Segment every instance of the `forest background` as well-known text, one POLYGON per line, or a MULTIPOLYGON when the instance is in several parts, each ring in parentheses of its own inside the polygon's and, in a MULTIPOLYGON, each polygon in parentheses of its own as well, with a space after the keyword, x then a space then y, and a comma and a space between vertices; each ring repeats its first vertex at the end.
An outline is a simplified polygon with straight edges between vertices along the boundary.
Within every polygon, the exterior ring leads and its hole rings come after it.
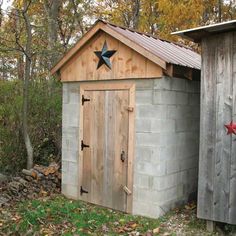
POLYGON ((236 19, 236 1, 210 0, 80 0, 12 0, 6 9, 7 0, 0 0, 0 173, 17 174, 23 167, 31 168, 34 163, 47 164, 53 160, 59 162, 61 153, 61 113, 62 87, 58 78, 50 76, 50 69, 65 52, 75 44, 77 40, 81 37, 98 18, 123 26, 154 35, 161 38, 176 41, 198 50, 198 46, 169 34, 174 31, 224 21, 236 19))

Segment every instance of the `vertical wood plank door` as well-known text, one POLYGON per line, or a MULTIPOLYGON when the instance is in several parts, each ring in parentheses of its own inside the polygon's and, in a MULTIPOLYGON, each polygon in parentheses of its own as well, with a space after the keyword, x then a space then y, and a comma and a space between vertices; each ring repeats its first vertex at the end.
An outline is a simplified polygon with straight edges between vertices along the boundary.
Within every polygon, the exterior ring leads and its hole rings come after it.
POLYGON ((81 107, 82 111, 83 127, 83 132, 81 143, 81 162, 80 162, 82 174, 81 175, 81 194, 80 196, 82 200, 114 209, 127 212, 128 195, 124 190, 125 187, 130 188, 128 181, 128 172, 133 170, 129 168, 129 117, 131 112, 129 111, 130 103, 130 89, 92 90, 84 90, 82 93, 84 103, 81 107))

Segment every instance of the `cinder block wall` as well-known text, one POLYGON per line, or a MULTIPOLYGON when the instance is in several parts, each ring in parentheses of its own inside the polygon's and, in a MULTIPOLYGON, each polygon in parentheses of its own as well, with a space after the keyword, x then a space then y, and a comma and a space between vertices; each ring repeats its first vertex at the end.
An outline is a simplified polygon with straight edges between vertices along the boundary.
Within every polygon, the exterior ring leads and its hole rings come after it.
POLYGON ((63 106, 62 113, 63 111, 62 118, 62 193, 68 197, 78 199, 79 195, 78 177, 79 171, 78 159, 79 155, 79 106, 80 102, 79 91, 79 82, 74 82, 72 83, 63 83, 63 106))
MULTIPOLYGON (((188 199, 190 193, 196 191, 197 185, 198 150, 199 126, 199 99, 200 83, 197 81, 190 81, 181 79, 165 77, 161 79, 153 79, 135 80, 136 86, 136 141, 134 173, 133 213, 153 217, 158 217, 176 205, 188 199)), ((78 199, 79 195, 78 177, 79 171, 78 157, 79 147, 79 87, 80 83, 76 82, 63 83, 62 152, 62 193, 71 198, 78 199)))
POLYGON ((136 158, 134 170, 134 190, 133 213, 152 217, 158 217, 162 215, 171 208, 188 200, 191 194, 197 191, 198 162, 199 142, 200 90, 200 81, 191 81, 183 79, 164 77, 164 78, 152 80, 136 80, 136 158))

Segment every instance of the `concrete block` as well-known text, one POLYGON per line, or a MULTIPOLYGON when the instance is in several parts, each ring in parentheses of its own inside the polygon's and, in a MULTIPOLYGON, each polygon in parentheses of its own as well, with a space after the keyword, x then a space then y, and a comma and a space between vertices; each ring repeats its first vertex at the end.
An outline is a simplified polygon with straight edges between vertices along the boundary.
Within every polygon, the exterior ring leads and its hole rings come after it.
POLYGON ((171 81, 171 90, 176 91, 184 91, 185 93, 186 89, 186 79, 174 78, 172 78, 171 81))
POLYGON ((150 189, 149 178, 150 176, 149 175, 137 174, 136 172, 135 177, 136 179, 135 183, 136 187, 144 189, 150 189))
POLYGON ((63 104, 62 126, 65 127, 79 127, 79 108, 78 104, 63 104))
POLYGON ((190 116, 189 111, 188 106, 176 105, 168 105, 167 118, 172 119, 180 119, 185 118, 190 116))
POLYGON ((70 185, 77 186, 79 182, 78 179, 77 171, 76 173, 69 172, 71 173, 67 176, 67 184, 70 185))
POLYGON ((136 80, 135 81, 136 87, 136 91, 138 90, 142 90, 151 89, 152 91, 153 87, 154 79, 143 79, 139 80, 140 79, 136 80))
POLYGON ((161 148, 163 147, 157 146, 155 147, 153 147, 152 155, 151 158, 150 162, 154 164, 160 164, 162 161, 163 160, 161 156, 161 148))
POLYGON ((159 148, 160 161, 166 160, 165 161, 169 160, 173 160, 177 159, 176 154, 176 145, 172 143, 170 143, 170 144, 159 148))
POLYGON ((167 174, 171 174, 174 173, 179 172, 181 168, 180 166, 181 164, 180 165, 180 160, 167 160, 166 163, 166 170, 167 174))
POLYGON ((152 176, 162 176, 166 174, 166 164, 163 160, 163 162, 159 164, 155 164, 146 162, 141 162, 137 163, 137 167, 136 171, 141 174, 152 176))
POLYGON ((196 156, 193 157, 184 159, 180 162, 180 166, 181 170, 185 170, 193 168, 196 168, 198 165, 198 157, 196 156))
POLYGON ((68 170, 69 166, 68 161, 62 161, 62 173, 65 174, 63 173, 68 173, 68 170))
POLYGON ((69 102, 69 94, 68 87, 68 83, 63 83, 62 92, 62 103, 64 104, 68 104, 69 102))
POLYGON ((67 149, 62 148, 62 160, 65 161, 78 163, 79 154, 79 150, 67 149))
POLYGON ((163 189, 168 189, 177 186, 180 182, 181 184, 181 174, 179 173, 175 173, 173 174, 172 174, 160 177, 154 177, 153 182, 153 189, 160 191, 165 190, 163 189))
POLYGON ((68 182, 68 172, 61 172, 63 173, 62 176, 62 184, 67 184, 68 182))
POLYGON ((136 105, 137 117, 144 118, 154 118, 156 117, 160 119, 162 118, 166 118, 167 116, 167 109, 166 105, 151 105, 145 104, 147 105, 142 104, 144 105, 136 105))
POLYGON ((156 146, 160 145, 161 141, 161 134, 157 133, 136 133, 136 145, 139 146, 156 146))
POLYGON ((68 169, 69 173, 77 176, 79 170, 78 169, 78 163, 72 162, 68 162, 68 169))
POLYGON ((77 139, 65 138, 63 138, 62 141, 62 149, 69 150, 78 150, 79 148, 79 143, 77 139))
POLYGON ((157 200, 158 195, 158 191, 156 190, 144 189, 140 189, 139 187, 137 195, 138 197, 139 202, 141 199, 141 201, 149 203, 150 204, 159 202, 157 200))
POLYGON ((62 127, 62 138, 66 138, 77 139, 78 141, 79 135, 79 129, 76 127, 62 127))
POLYGON ((136 156, 135 162, 143 161, 150 162, 152 161, 152 157, 153 151, 152 147, 148 146, 144 146, 138 145, 136 147, 136 152, 135 150, 136 156))
POLYGON ((165 90, 154 90, 153 97, 153 104, 176 104, 176 93, 175 91, 165 90))
POLYGON ((199 110, 200 108, 200 94, 198 93, 189 93, 188 96, 188 104, 191 105, 199 105, 199 110))
POLYGON ((153 131, 151 129, 151 119, 149 118, 137 118, 135 124, 136 122, 136 132, 149 132, 153 131))
POLYGON ((157 133, 165 133, 169 132, 170 134, 170 132, 174 133, 175 131, 175 120, 173 119, 152 119, 151 122, 151 131, 157 133))
POLYGON ((185 119, 176 119, 175 122, 175 131, 178 132, 186 132, 195 131, 199 130, 199 121, 197 119, 191 118, 187 118, 185 119))
POLYGON ((200 81, 190 81, 186 80, 186 91, 190 93, 200 93, 200 81))
POLYGON ((176 92, 176 104, 183 105, 189 104, 188 103, 188 94, 185 92, 176 92))
POLYGON ((154 82, 154 89, 161 90, 171 90, 171 78, 169 77, 163 77, 159 79, 155 79, 154 82))
POLYGON ((78 199, 79 195, 79 187, 77 186, 66 184, 62 184, 62 194, 63 194, 69 198, 76 199, 78 199))
POLYGON ((157 218, 165 214, 166 213, 161 207, 156 204, 151 204, 145 203, 142 201, 134 201, 133 204, 133 214, 138 215, 144 216, 148 217, 157 218))
POLYGON ((153 92, 154 91, 150 89, 148 90, 137 90, 136 93, 136 104, 151 104, 152 102, 153 92))
POLYGON ((179 134, 177 134, 173 132, 174 133, 161 133, 160 144, 162 146, 167 146, 172 144, 176 144, 178 142, 177 139, 177 135, 179 134))
POLYGON ((72 104, 77 104, 78 107, 80 103, 80 95, 78 91, 76 90, 72 90, 74 91, 70 92, 69 97, 69 103, 72 104))
POLYGON ((171 187, 171 188, 160 191, 157 191, 158 194, 154 197, 156 197, 156 202, 160 203, 164 204, 162 203, 167 203, 167 202, 176 200, 177 198, 178 189, 177 186, 173 186, 175 187, 171 187))

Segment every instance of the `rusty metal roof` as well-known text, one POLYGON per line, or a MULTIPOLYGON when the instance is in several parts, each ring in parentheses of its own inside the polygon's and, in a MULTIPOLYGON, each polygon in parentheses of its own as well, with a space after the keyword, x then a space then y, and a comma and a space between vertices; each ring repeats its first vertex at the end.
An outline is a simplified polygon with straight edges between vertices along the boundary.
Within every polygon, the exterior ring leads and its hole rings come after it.
POLYGON ((197 53, 190 49, 185 46, 180 45, 169 41, 157 38, 151 35, 142 33, 123 27, 117 26, 113 24, 102 21, 106 24, 111 28, 117 32, 130 39, 144 48, 150 52, 151 52, 160 58, 168 63, 196 69, 200 70, 201 68, 201 56, 197 53))

